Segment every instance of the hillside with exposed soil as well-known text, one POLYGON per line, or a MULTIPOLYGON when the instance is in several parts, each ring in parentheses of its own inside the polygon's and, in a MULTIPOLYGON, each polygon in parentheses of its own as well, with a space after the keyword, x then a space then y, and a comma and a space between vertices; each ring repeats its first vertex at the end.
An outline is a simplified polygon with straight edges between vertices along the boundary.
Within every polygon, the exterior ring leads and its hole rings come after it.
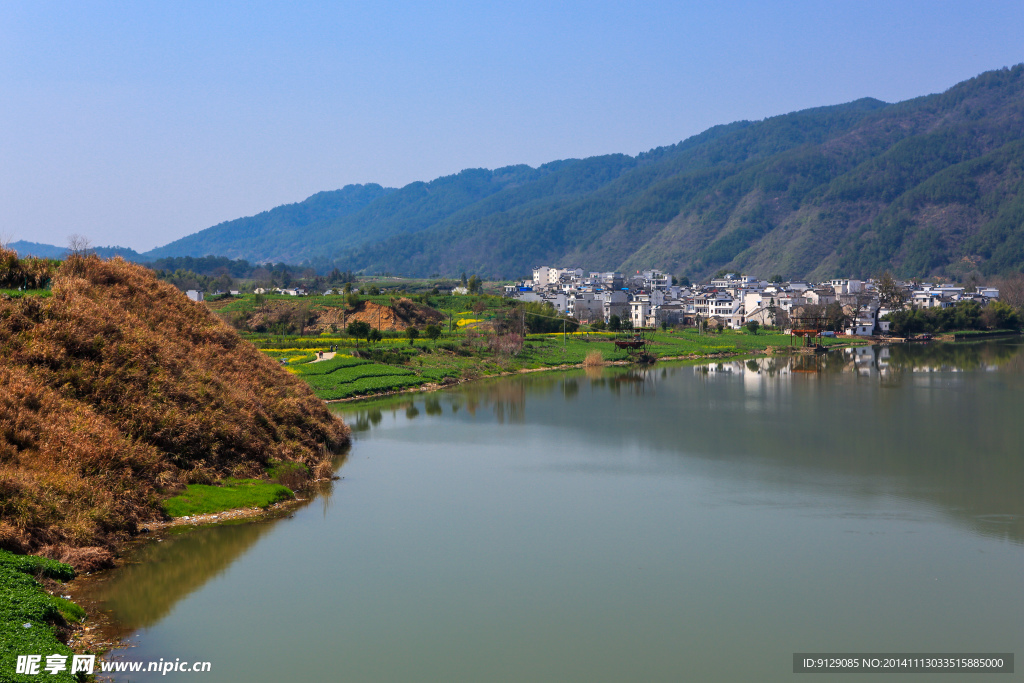
MULTIPOLYGON (((302 298, 274 299, 243 309, 221 314, 230 324, 239 329, 248 331, 311 334, 342 331, 350 323, 358 321, 367 323, 374 329, 385 331, 403 331, 411 327, 422 328, 427 325, 441 323, 446 317, 435 309, 403 297, 388 305, 366 300, 361 300, 352 304, 342 303, 335 305, 320 303, 312 303, 302 298)), ((223 310, 223 306, 217 306, 216 301, 212 307, 216 310, 223 310)))
POLYGON ((429 306, 416 303, 406 298, 401 298, 391 306, 379 305, 370 301, 362 301, 350 309, 324 308, 317 313, 315 324, 320 331, 327 329, 333 323, 340 328, 345 324, 355 321, 365 322, 375 329, 387 331, 403 331, 411 327, 419 328, 429 324, 441 323, 445 316, 429 306))

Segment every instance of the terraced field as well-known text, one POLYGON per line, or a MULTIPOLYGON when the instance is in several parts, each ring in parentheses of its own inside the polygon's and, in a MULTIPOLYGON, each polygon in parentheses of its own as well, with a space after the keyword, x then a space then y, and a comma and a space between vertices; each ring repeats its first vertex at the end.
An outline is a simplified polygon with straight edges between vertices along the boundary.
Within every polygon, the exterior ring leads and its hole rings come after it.
POLYGON ((295 372, 308 382, 316 395, 325 400, 332 400, 372 393, 380 393, 408 387, 422 385, 430 380, 425 377, 421 377, 411 370, 401 367, 390 366, 352 357, 336 357, 330 360, 296 366, 295 372))

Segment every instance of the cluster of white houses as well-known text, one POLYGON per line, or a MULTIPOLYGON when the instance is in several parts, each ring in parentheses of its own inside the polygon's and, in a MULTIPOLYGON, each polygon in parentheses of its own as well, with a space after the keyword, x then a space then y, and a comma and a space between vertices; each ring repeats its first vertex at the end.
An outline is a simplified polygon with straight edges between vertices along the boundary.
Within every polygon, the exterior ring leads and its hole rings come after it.
MULTIPOLYGON (((888 323, 880 319, 889 311, 882 307, 874 282, 843 278, 817 283, 798 281, 771 283, 748 275, 728 274, 705 285, 689 286, 674 284, 671 276, 656 270, 637 271, 631 274, 615 272, 585 272, 580 268, 534 268, 532 279, 506 286, 505 295, 519 300, 545 303, 583 323, 609 322, 613 315, 630 322, 634 328, 650 328, 664 325, 692 325, 705 320, 737 330, 753 319, 763 325, 782 325, 805 306, 840 303, 849 314, 848 334, 869 335, 888 332, 888 323)), ((968 298, 984 304, 998 297, 998 290, 982 286, 970 293, 962 286, 898 283, 904 290, 907 302, 918 307, 948 307, 968 298)))

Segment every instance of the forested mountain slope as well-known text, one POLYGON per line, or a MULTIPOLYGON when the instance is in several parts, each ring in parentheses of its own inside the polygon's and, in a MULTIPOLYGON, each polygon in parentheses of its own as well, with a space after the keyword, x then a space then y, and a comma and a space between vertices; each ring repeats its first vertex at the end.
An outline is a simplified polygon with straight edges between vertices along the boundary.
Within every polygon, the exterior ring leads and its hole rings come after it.
POLYGON ((1024 270, 1024 65, 1012 68, 988 72, 943 92, 891 105, 869 98, 846 104, 801 111, 760 121, 718 126, 685 141, 635 156, 614 155, 556 162, 533 169, 522 165, 492 171, 477 169, 392 191, 373 185, 348 187, 254 217, 225 223, 151 252, 147 256, 216 254, 257 260, 303 260, 355 270, 423 275, 474 272, 493 277, 515 277, 542 263, 622 270, 652 266, 700 279, 722 268, 791 277, 868 276, 888 268, 903 276, 1024 270))
POLYGON ((301 202, 277 207, 254 216, 225 222, 186 237, 146 253, 145 257, 151 260, 167 257, 212 255, 261 261, 275 261, 291 260, 310 233, 334 224, 392 191, 375 184, 350 185, 338 190, 318 193, 301 202))

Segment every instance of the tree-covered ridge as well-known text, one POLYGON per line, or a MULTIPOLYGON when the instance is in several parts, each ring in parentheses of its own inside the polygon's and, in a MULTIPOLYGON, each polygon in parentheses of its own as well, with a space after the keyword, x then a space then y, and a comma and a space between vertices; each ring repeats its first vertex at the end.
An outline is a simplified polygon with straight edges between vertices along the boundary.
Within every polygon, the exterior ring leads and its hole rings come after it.
POLYGON ((867 97, 847 104, 805 110, 763 120, 718 126, 682 142, 635 156, 613 155, 555 162, 539 167, 515 166, 493 171, 476 169, 395 190, 371 186, 348 186, 337 197, 360 195, 332 214, 320 198, 218 226, 158 250, 161 255, 223 255, 254 260, 307 260, 318 267, 418 275, 476 272, 495 277, 518 277, 537 264, 573 263, 594 269, 625 270, 653 266, 697 280, 723 268, 796 277, 867 276, 889 269, 902 276, 992 274, 1024 269, 1024 173, 1024 65, 980 75, 941 93, 890 105, 867 97), (304 204, 323 204, 320 214, 304 204))
POLYGON ((222 223, 146 253, 145 257, 150 260, 178 256, 201 257, 211 255, 265 262, 289 260, 290 244, 300 245, 309 233, 359 211, 372 202, 394 191, 376 184, 350 185, 339 190, 316 193, 302 202, 280 206, 256 215, 222 223))

